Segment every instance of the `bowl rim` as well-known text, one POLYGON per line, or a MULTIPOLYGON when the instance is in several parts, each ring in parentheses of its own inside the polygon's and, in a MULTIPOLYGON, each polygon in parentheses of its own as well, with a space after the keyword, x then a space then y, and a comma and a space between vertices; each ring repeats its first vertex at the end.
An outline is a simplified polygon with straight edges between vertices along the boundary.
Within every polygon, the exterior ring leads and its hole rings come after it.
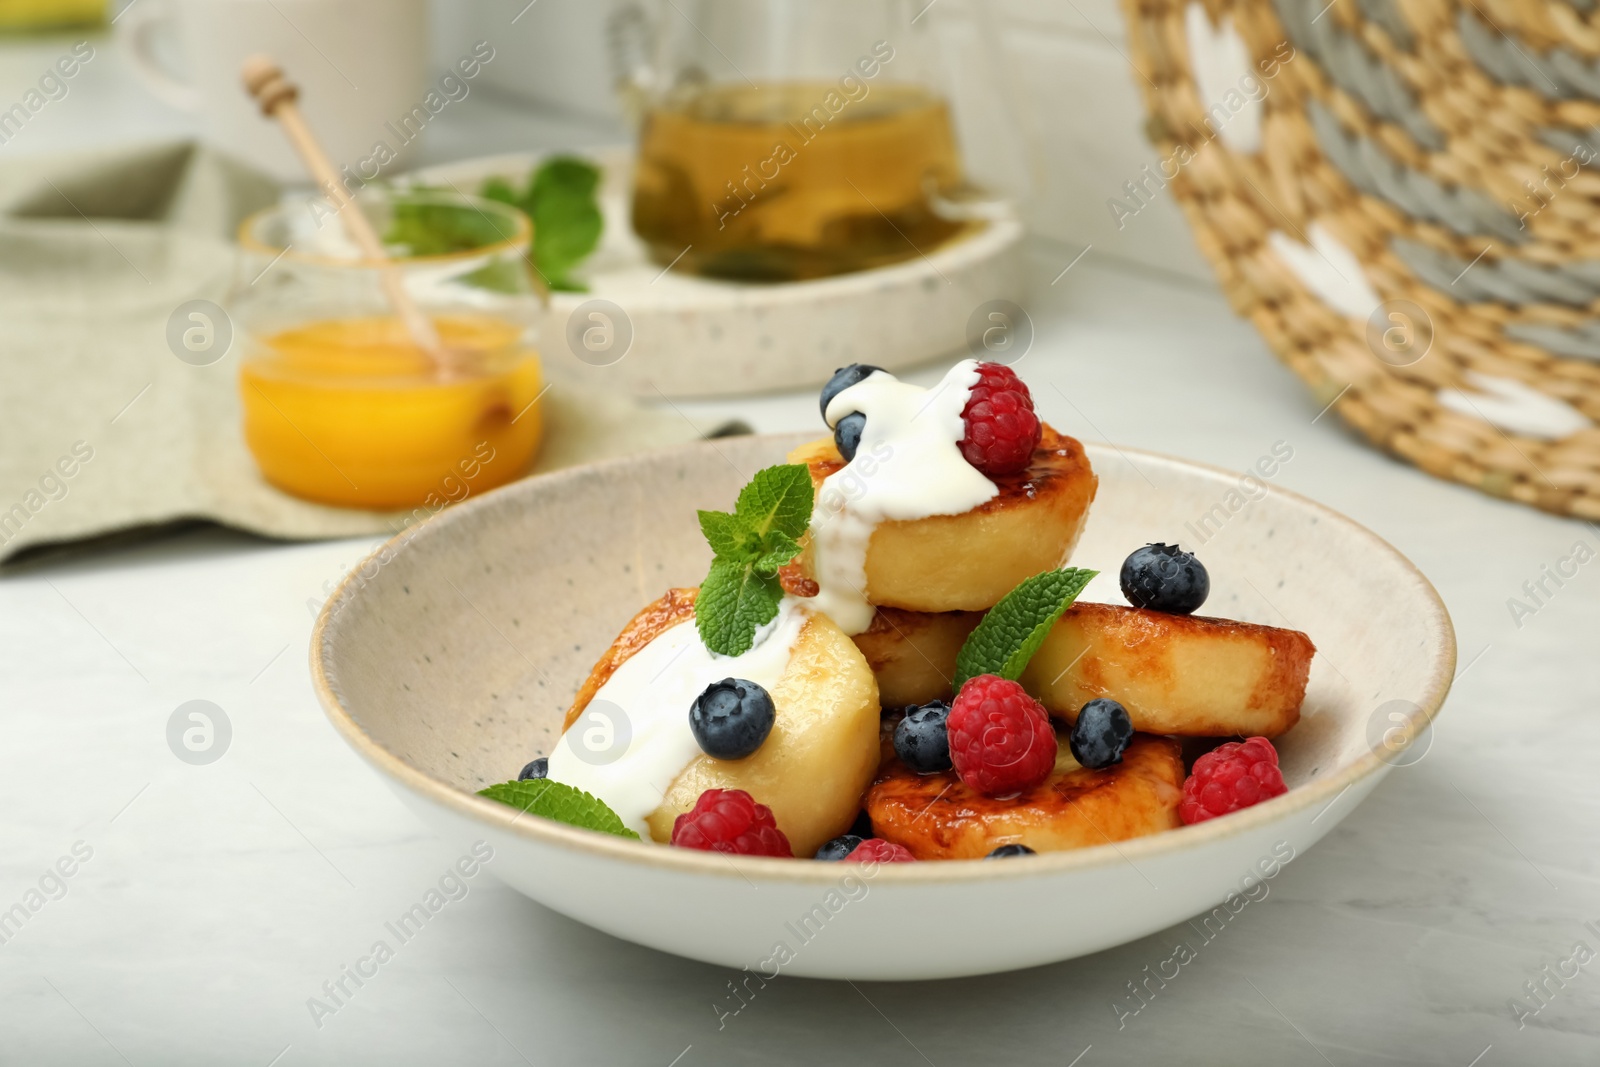
MULTIPOLYGON (((330 625, 346 602, 361 591, 355 582, 370 560, 491 506, 500 495, 585 477, 597 470, 635 464, 641 460, 698 453, 717 459, 717 442, 709 439, 585 464, 514 482, 442 510, 388 539, 346 574, 319 613, 311 635, 309 652, 313 687, 328 718, 347 743, 380 772, 416 794, 459 815, 546 846, 585 853, 590 859, 639 863, 677 873, 718 878, 804 884, 833 884, 841 876, 838 865, 808 860, 739 856, 661 846, 539 818, 523 819, 526 812, 450 785, 409 764, 368 734, 336 693, 328 668, 330 625)), ((1244 835, 1323 802, 1326 811, 1350 788, 1393 765, 1371 749, 1334 773, 1229 816, 1133 839, 1022 858, 1023 862, 942 861, 875 865, 874 881, 887 876, 892 884, 960 884, 1024 877, 1050 877, 1078 870, 1129 864, 1139 871, 1138 862, 1244 835)), ((1443 647, 1408 720, 1415 738, 1436 719, 1454 681, 1458 647, 1452 620, 1439 593, 1411 560, 1380 536, 1349 517, 1304 495, 1273 485, 1267 490, 1314 512, 1391 555, 1415 578, 1436 614, 1432 626, 1443 638, 1443 647)), ((1137 457, 1236 481, 1240 472, 1153 451, 1085 441, 1086 448, 1124 458, 1137 457)), ((802 433, 752 434, 749 441, 796 445, 814 435, 802 433)))

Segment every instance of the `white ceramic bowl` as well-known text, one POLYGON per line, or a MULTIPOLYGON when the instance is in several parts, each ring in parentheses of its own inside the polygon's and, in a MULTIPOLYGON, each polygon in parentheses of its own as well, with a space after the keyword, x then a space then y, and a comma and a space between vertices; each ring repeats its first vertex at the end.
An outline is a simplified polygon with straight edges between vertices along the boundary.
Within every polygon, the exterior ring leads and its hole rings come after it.
POLYGON ((530 479, 451 508, 392 543, 349 576, 319 618, 311 650, 316 687, 334 725, 419 815, 449 837, 486 838, 496 850, 491 872, 538 902, 618 937, 697 959, 772 973, 862 980, 951 977, 1045 964, 1124 943, 1241 898, 1318 840, 1370 792, 1390 766, 1415 754, 1450 685, 1455 659, 1454 630, 1428 580, 1390 546, 1361 526, 1300 496, 1274 489, 1249 500, 1234 474, 1148 453, 1089 446, 1101 490, 1073 563, 1106 571, 1084 599, 1116 600, 1115 573, 1128 551, 1149 541, 1197 541, 1189 525, 1209 514, 1222 524, 1199 549, 1214 585, 1204 613, 1303 629, 1318 645, 1302 720, 1279 744, 1289 794, 1206 824, 1102 847, 1009 860, 878 865, 870 875, 856 865, 724 856, 628 841, 535 818, 473 794, 551 749, 573 691, 626 620, 668 586, 696 584, 709 563, 693 509, 727 508, 750 473, 781 458, 799 438, 761 437, 711 441, 530 479), (935 934, 976 920, 982 928, 958 937, 935 934))

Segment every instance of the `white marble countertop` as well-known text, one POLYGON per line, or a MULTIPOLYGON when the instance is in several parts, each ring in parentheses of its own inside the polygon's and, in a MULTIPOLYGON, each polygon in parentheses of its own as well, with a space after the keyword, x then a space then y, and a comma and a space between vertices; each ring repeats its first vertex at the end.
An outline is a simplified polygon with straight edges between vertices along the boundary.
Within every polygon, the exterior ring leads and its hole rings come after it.
MULTIPOLYGON (((1257 1064, 1589 1064, 1600 1060, 1600 974, 1580 965, 1600 948, 1600 790, 1593 786, 1600 722, 1590 705, 1600 693, 1600 565, 1586 566, 1519 626, 1507 603, 1580 540, 1600 548, 1600 531, 1445 485, 1370 450, 1317 405, 1213 289, 1133 271, 1091 252, 1051 285, 1078 250, 1039 244, 1033 260, 1035 344, 1022 363, 1046 418, 1071 432, 1244 470, 1280 440, 1295 450, 1276 481, 1355 517, 1412 557, 1439 588, 1458 626, 1462 671, 1425 759, 1393 772, 1358 810, 1272 882, 1269 895, 1198 952, 1198 960, 1120 1027, 1115 1004, 1144 967, 1201 938, 1185 926, 1082 960, 986 979, 860 986, 796 979, 777 982, 719 1031, 715 1007, 731 974, 617 941, 547 911, 491 880, 481 880, 319 1028, 306 1002, 454 860, 332 731, 313 699, 305 656, 314 606, 369 542, 275 545, 213 528, 12 570, 0 588, 0 1062, 24 1064, 638 1064, 1146 1064, 1163 1060, 1257 1064), (205 767, 175 759, 166 738, 173 710, 194 698, 216 703, 232 725, 226 755, 205 767)), ((105 83, 63 103, 83 114, 36 148, 183 131, 182 119, 117 99, 121 76, 107 63, 105 83)), ((487 103, 429 150, 437 158, 609 136, 487 103)), ((699 427, 738 414, 763 431, 815 427, 814 394, 678 406, 699 427)), ((0 90, 18 65, 0 59, 0 90)))

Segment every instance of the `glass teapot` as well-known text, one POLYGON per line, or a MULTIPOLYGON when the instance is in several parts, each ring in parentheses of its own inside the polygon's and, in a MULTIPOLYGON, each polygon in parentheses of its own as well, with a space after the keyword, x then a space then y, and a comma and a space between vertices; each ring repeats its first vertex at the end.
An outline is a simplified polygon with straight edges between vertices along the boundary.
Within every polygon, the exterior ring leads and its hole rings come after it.
POLYGON ((962 164, 929 0, 667 0, 658 9, 629 4, 614 15, 609 28, 625 106, 640 125, 632 205, 632 225, 657 263, 693 273, 755 282, 814 278, 889 264, 924 255, 973 225, 962 164))

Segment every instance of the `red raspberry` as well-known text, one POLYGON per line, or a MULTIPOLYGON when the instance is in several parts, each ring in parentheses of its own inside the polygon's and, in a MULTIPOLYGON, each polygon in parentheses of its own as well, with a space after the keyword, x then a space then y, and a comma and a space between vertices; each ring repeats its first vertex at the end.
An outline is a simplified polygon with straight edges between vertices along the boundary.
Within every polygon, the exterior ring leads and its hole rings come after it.
POLYGON ((777 827, 771 810, 766 806, 755 802, 749 793, 735 789, 729 790, 712 788, 702 793, 692 810, 678 816, 674 824, 670 844, 682 847, 734 854, 792 858, 792 849, 785 835, 777 827))
POLYGON ((1041 425, 1036 415, 1028 388, 1008 366, 987 362, 978 364, 979 380, 972 388, 962 414, 965 431, 959 446, 967 462, 990 477, 1020 472, 1028 466, 1041 438, 1041 425))
POLYGON ((1057 742, 1047 711, 1017 683, 988 673, 967 680, 954 701, 946 723, 952 764, 963 782, 980 793, 993 797, 1014 794, 1042 783, 1050 774, 1057 759, 1057 742))
POLYGON ((1278 756, 1272 744, 1266 738, 1257 736, 1241 742, 1225 743, 1196 760, 1192 772, 1183 784, 1179 815, 1184 824, 1194 824, 1239 810, 1288 792, 1278 764, 1278 756))
POLYGON ((865 840, 844 858, 846 862, 915 862, 915 857, 906 847, 881 839, 874 838, 865 840))

